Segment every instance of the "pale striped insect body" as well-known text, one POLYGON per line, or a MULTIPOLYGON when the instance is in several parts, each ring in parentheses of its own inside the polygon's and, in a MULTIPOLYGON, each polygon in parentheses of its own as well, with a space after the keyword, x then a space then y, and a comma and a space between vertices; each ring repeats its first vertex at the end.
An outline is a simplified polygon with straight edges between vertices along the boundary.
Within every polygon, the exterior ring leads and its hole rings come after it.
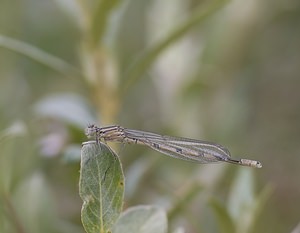
POLYGON ((150 147, 155 150, 172 157, 198 163, 205 163, 226 162, 249 167, 262 168, 261 162, 248 159, 242 159, 236 160, 231 158, 229 150, 221 145, 205 141, 178 137, 164 136, 158 134, 142 131, 129 129, 114 125, 115 126, 98 127, 95 125, 89 125, 85 132, 88 138, 95 138, 97 142, 100 140, 109 141, 126 142, 124 143, 145 145, 150 147))

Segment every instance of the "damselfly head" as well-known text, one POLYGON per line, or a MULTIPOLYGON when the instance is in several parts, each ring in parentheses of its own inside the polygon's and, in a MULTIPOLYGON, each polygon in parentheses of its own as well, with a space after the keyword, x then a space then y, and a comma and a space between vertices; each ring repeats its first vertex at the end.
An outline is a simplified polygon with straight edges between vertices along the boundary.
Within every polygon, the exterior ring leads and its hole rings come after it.
POLYGON ((85 134, 88 138, 92 138, 96 136, 97 128, 97 126, 93 124, 89 124, 86 128, 85 130, 85 134))

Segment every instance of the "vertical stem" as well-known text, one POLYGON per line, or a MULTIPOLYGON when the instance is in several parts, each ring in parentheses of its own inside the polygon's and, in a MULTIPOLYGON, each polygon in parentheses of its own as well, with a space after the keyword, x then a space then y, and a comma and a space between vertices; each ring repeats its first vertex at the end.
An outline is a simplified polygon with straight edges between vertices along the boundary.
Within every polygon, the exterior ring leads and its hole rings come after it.
POLYGON ((87 41, 86 42, 83 47, 82 52, 82 62, 84 67, 85 73, 86 78, 90 87, 91 93, 91 97, 97 109, 98 116, 101 118, 101 124, 109 124, 115 121, 115 119, 118 114, 120 102, 118 91, 119 88, 117 66, 111 55, 104 47, 100 45, 92 48, 90 48, 87 41))
POLYGON ((107 25, 110 14, 118 1, 100 1, 96 9, 90 9, 84 1, 77 0, 80 4, 81 10, 84 17, 84 26, 82 32, 82 43, 80 56, 84 75, 91 91, 90 96, 96 107, 97 114, 100 119, 102 124, 108 124, 114 122, 119 110, 120 101, 119 96, 119 81, 118 68, 114 59, 113 55, 107 46, 102 41, 107 25))
POLYGON ((26 233, 26 232, 23 225, 22 226, 21 220, 20 220, 12 202, 10 198, 5 194, 3 195, 4 203, 7 207, 7 211, 13 223, 16 228, 18 233, 26 233))

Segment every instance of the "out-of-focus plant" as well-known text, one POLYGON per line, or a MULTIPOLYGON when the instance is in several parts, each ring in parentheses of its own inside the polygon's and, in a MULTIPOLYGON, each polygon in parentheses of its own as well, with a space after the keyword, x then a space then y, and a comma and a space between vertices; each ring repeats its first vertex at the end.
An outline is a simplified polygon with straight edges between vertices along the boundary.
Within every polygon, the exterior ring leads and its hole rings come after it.
MULTIPOLYGON (((146 73, 169 48, 201 25, 227 4, 228 0, 220 0, 197 3, 182 22, 174 27, 165 37, 135 54, 135 58, 129 60, 125 67, 121 64, 116 41, 122 25, 123 17, 132 4, 138 4, 137 1, 106 0, 98 1, 76 1, 56 0, 61 9, 70 15, 79 32, 80 38, 78 51, 79 68, 62 59, 23 41, 17 40, 0 34, 0 46, 26 56, 67 77, 70 83, 80 79, 83 87, 81 92, 86 93, 87 99, 78 93, 51 94, 35 101, 29 115, 22 121, 14 121, 0 133, 0 144, 1 148, 0 161, 0 231, 24 233, 29 232, 83 232, 82 227, 61 219, 55 207, 55 197, 51 191, 51 186, 45 178, 47 173, 56 174, 53 170, 45 168, 47 163, 52 163, 38 155, 46 155, 57 162, 55 155, 64 154, 64 162, 71 164, 79 161, 80 148, 79 143, 85 140, 82 130, 87 123, 99 121, 104 125, 117 121, 126 97, 134 85, 138 85, 140 79, 147 77, 146 73), (44 128, 34 127, 40 121, 45 121, 44 128)), ((82 222, 86 232, 177 232, 183 232, 180 223, 183 216, 191 226, 186 227, 195 232, 206 230, 213 232, 218 225, 219 232, 243 232, 247 233, 256 232, 255 227, 270 192, 268 186, 256 195, 253 172, 249 169, 242 168, 238 170, 228 191, 229 195, 228 200, 223 202, 212 197, 217 185, 225 174, 223 170, 215 174, 202 172, 201 176, 209 175, 210 184, 199 178, 199 173, 192 174, 178 193, 171 193, 172 199, 165 197, 160 198, 163 208, 156 205, 130 207, 122 213, 124 202, 124 180, 122 167, 117 155, 105 145, 98 146, 91 144, 83 146, 81 153, 80 194, 84 202, 82 210, 82 222), (213 212, 210 216, 196 216, 191 213, 200 208, 213 212)), ((129 166, 126 182, 130 188, 127 193, 129 199, 136 199, 139 184, 147 182, 148 174, 155 175, 152 171, 155 165, 158 169, 157 176, 164 174, 156 159, 148 158, 142 161, 138 159, 129 166)), ((186 88, 187 98, 207 87, 205 81, 189 82, 186 88)), ((165 183, 163 179, 155 185, 157 189, 166 191, 165 183)), ((59 176, 54 179, 62 179, 69 173, 57 168, 59 176)), ((206 51, 208 60, 215 55, 215 48, 206 51)), ((173 175, 181 178, 176 170, 173 175)), ((213 73, 208 66, 208 74, 213 73)), ((62 187, 57 188, 62 192, 62 187)))

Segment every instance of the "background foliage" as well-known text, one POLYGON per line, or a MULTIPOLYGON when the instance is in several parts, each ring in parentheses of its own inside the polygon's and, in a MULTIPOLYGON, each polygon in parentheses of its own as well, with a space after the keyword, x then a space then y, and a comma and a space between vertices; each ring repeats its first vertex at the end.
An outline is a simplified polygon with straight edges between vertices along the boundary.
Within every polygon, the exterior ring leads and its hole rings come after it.
POLYGON ((299 78, 300 70, 300 5, 298 1, 257 1, 234 0, 230 1, 181 1, 177 0, 157 1, 135 0, 114 1, 78 0, 1 0, 0 5, 0 170, 0 232, 84 232, 80 218, 81 200, 78 193, 79 165, 81 142, 86 141, 83 130, 87 124, 96 122, 100 125, 115 124, 159 133, 214 141, 227 146, 234 156, 261 160, 264 169, 254 170, 226 165, 198 165, 172 159, 143 147, 111 145, 120 155, 126 179, 125 202, 124 209, 137 205, 158 205, 167 211, 169 232, 232 232, 234 228, 238 232, 293 232, 300 220, 299 198, 300 130, 299 78))

